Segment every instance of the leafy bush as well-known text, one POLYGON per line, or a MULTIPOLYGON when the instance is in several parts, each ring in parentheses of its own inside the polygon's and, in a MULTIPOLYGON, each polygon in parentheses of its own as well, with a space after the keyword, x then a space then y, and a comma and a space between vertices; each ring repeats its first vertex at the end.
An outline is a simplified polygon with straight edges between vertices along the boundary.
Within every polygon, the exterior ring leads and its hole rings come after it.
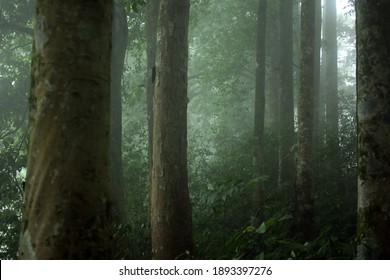
POLYGON ((262 223, 257 229, 251 226, 249 226, 242 230, 237 232, 230 238, 226 244, 226 252, 229 252, 224 258, 235 259, 353 259, 355 256, 355 251, 356 245, 355 240, 345 240, 341 237, 331 234, 332 231, 330 226, 323 229, 318 236, 313 240, 302 243, 295 241, 294 236, 289 233, 289 229, 292 221, 292 216, 288 214, 273 217, 262 223))

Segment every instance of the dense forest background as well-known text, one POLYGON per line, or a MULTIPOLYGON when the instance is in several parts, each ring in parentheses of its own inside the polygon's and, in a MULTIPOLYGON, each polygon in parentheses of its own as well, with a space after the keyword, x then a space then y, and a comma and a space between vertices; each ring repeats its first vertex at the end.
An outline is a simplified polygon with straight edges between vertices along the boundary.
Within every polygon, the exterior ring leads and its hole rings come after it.
MULTIPOLYGON (((253 165, 256 70, 256 31, 258 27, 258 0, 192 0, 189 27, 188 98, 188 183, 192 208, 195 259, 352 259, 357 257, 357 244, 362 242, 357 234, 357 193, 356 182, 357 172, 355 26, 354 6, 346 1, 324 1, 337 3, 337 14, 325 13, 327 6, 319 12, 323 19, 313 35, 322 36, 318 44, 317 82, 314 117, 313 165, 314 236, 303 239, 293 220, 294 204, 295 162, 297 147, 297 115, 300 74, 300 1, 292 1, 292 15, 291 22, 281 14, 279 1, 268 1, 266 13, 265 44, 265 104, 262 172, 254 176, 253 165), (260 183, 263 191, 261 220, 256 224, 253 220, 253 199, 255 190, 260 183), (291 75, 291 87, 284 85, 280 69, 287 60, 285 56, 291 51, 291 63, 287 75, 291 75), (283 109, 280 91, 287 91, 292 108, 283 109), (293 124, 291 134, 281 135, 279 129, 286 121, 293 124), (288 39, 282 26, 291 26, 291 42, 284 46, 281 40, 288 39), (286 174, 282 163, 287 157, 292 161, 286 174), (332 118, 336 120, 336 130, 328 128, 332 118), (337 39, 336 49, 331 47, 333 37, 337 39), (335 58, 336 68, 332 67, 335 58)), ((126 21, 113 36, 124 39, 126 48, 122 73, 115 73, 121 80, 121 105, 112 111, 121 112, 119 120, 122 129, 119 173, 112 172, 113 179, 123 192, 123 218, 115 226, 115 238, 127 244, 114 249, 114 258, 137 259, 151 259, 150 220, 149 216, 150 180, 147 85, 151 70, 147 64, 147 4, 142 1, 118 1, 119 14, 125 15, 126 21)), ((16 259, 21 223, 23 196, 22 182, 26 179, 28 104, 34 9, 35 1, 14 1, 0 0, 0 230, 0 259, 16 259)))

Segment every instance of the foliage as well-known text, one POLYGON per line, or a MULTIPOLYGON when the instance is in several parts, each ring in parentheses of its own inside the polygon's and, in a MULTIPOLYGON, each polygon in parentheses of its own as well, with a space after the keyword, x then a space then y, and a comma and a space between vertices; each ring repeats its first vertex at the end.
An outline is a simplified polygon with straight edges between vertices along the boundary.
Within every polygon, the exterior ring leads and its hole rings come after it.
POLYGON ((132 110, 124 110, 123 117, 123 151, 124 187, 126 206, 127 204, 126 213, 128 213, 129 221, 128 225, 120 228, 121 234, 125 234, 130 241, 130 252, 125 253, 131 256, 131 259, 144 259, 150 257, 150 239, 149 234, 150 230, 148 222, 149 192, 148 155, 148 134, 146 111, 146 102, 145 97, 140 89, 139 93, 129 97, 129 99, 125 100, 124 104, 129 106, 132 110), (123 228, 130 231, 124 232, 123 228))
POLYGON ((0 66, 0 191, 1 195, 0 212, 0 259, 15 259, 17 250, 22 208, 22 199, 23 195, 22 184, 25 174, 26 159, 27 117, 27 95, 29 84, 30 69, 31 35, 29 31, 32 24, 32 12, 35 1, 25 1, 16 2, 11 1, 3 1, 0 10, 0 39, 1 43, 0 54, 1 61, 0 66))
POLYGON ((230 238, 226 244, 227 251, 230 254, 225 257, 236 259, 351 259, 355 257, 355 249, 356 245, 353 240, 343 240, 341 236, 332 235, 330 226, 322 229, 318 237, 313 240, 302 243, 296 242, 288 232, 292 221, 292 216, 289 214, 278 214, 278 216, 272 217, 260 225, 257 229, 250 225, 244 229, 239 231, 230 238))
POLYGON ((194 237, 197 244, 197 258, 216 258, 223 254, 224 244, 229 237, 232 230, 238 230, 242 225, 248 222, 250 215, 250 203, 249 194, 251 189, 249 184, 242 180, 231 180, 215 184, 209 183, 206 189, 201 189, 192 195, 194 223, 194 237))
POLYGON ((112 258, 117 260, 120 259, 151 259, 150 249, 151 245, 150 244, 149 230, 147 224, 140 224, 132 225, 132 222, 127 224, 114 224, 114 232, 113 239, 118 241, 121 246, 114 245, 115 251, 114 249, 112 258))
MULTIPOLYGON (((356 257, 355 245, 370 246, 369 240, 360 240, 355 236, 356 222, 356 147, 354 38, 353 21, 349 18, 339 18, 339 88, 340 92, 339 117, 340 163, 333 163, 332 168, 340 170, 339 178, 328 179, 326 154, 332 153, 323 144, 316 148, 315 171, 316 228, 318 233, 315 239, 301 242, 291 230, 292 220, 292 205, 285 203, 283 191, 277 188, 278 136, 271 127, 266 126, 265 163, 264 175, 259 178, 252 178, 253 110, 255 55, 254 29, 256 22, 256 1, 225 0, 223 5, 217 0, 193 0, 191 8, 189 79, 188 130, 188 163, 194 234, 198 259, 350 259, 356 257), (258 179, 264 182, 266 196, 265 221, 257 228, 250 226, 252 195, 254 184, 258 179)), ((145 89, 144 84, 146 75, 143 0, 128 0, 124 2, 128 14, 129 42, 123 77, 123 162, 126 208, 129 222, 124 225, 114 225, 114 234, 128 244, 114 252, 114 258, 135 259, 150 259, 150 255, 148 141, 148 136, 145 89)), ((0 210, 0 259, 15 258, 22 205, 21 178, 18 174, 26 164, 26 145, 27 99, 29 83, 29 65, 31 45, 30 35, 13 31, 1 29, 0 70, 0 191, 2 195, 0 210)), ((28 27, 32 26, 31 7, 34 1, 4 1, 7 5, 1 7, 1 20, 10 20, 28 27)), ((269 1, 269 18, 274 21, 277 16, 276 2, 269 1)), ((275 30, 270 30, 267 39, 274 35, 275 30)))
POLYGON ((0 139, 0 193, 2 194, 0 210, 0 259, 12 259, 16 257, 17 245, 20 229, 20 224, 23 192, 22 187, 22 181, 24 180, 25 172, 23 168, 25 165, 25 134, 21 133, 14 133, 0 139))
POLYGON ((138 13, 140 8, 144 6, 146 4, 146 0, 124 0, 124 2, 126 10, 128 13, 133 12, 138 13))

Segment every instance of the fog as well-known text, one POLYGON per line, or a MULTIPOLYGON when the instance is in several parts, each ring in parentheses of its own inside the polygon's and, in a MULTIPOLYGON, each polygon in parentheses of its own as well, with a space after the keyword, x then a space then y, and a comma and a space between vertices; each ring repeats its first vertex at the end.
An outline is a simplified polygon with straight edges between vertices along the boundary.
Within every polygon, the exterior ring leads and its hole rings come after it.
MULTIPOLYGON (((254 173, 254 149, 256 142, 254 135, 256 83, 258 76, 256 58, 257 51, 258 0, 191 0, 188 35, 187 150, 188 186, 192 212, 192 229, 197 259, 352 259, 356 257, 356 166, 356 50, 354 9, 347 0, 337 1, 337 17, 336 50, 327 47, 330 39, 325 38, 323 22, 319 48, 317 77, 318 81, 312 109, 314 120, 312 174, 313 186, 315 235, 310 239, 303 239, 294 222, 296 163, 298 144, 298 113, 301 77, 300 1, 293 1, 291 27, 292 45, 280 46, 284 18, 280 16, 279 1, 268 1, 266 16, 264 71, 264 115, 262 136, 261 173, 254 173), (261 221, 257 224, 253 223, 254 214, 253 199, 258 185, 262 189, 261 221), (280 132, 283 122, 288 113, 281 104, 290 97, 292 116, 288 121, 289 137, 280 132), (286 62, 292 78, 290 87, 283 85, 286 81, 281 74, 286 62), (335 54, 336 71, 326 70, 335 54), (336 120, 337 133, 328 128, 332 118, 336 120), (281 59, 283 53, 291 53, 291 63, 281 59), (336 105, 331 112, 330 96, 336 96, 336 105), (287 157, 290 161, 287 172, 282 167, 287 157), (336 90, 328 93, 331 82, 336 90), (330 144, 334 137, 336 146, 330 144)), ((152 259, 150 215, 151 156, 150 141, 152 110, 148 93, 154 69, 147 64, 149 42, 146 21, 149 12, 144 1, 118 1, 115 6, 112 33, 110 115, 110 193, 115 214, 114 237, 126 241, 126 246, 114 246, 113 258, 136 259, 152 259)), ((30 78, 34 21, 34 1, 24 0, 16 1, 0 0, 0 259, 16 259, 20 234, 28 153, 29 100, 32 84, 30 78)))

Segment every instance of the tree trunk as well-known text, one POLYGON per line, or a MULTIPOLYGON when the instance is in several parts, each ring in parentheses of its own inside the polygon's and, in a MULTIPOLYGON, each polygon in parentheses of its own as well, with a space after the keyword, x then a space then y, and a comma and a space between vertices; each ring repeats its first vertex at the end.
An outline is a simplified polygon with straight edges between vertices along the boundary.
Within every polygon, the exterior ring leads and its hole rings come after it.
POLYGON ((125 212, 125 207, 123 183, 122 144, 122 79, 124 66, 124 62, 128 40, 128 30, 125 10, 122 2, 116 0, 114 3, 114 8, 112 30, 111 72, 111 87, 110 110, 110 161, 111 183, 111 195, 112 199, 113 215, 118 222, 124 224, 128 221, 125 212))
POLYGON ((293 196, 292 188, 294 181, 294 158, 293 147, 295 143, 294 122, 294 111, 293 88, 293 22, 292 18, 293 12, 293 5, 292 1, 280 1, 280 66, 279 79, 280 99, 279 136, 280 140, 279 159, 279 186, 285 190, 287 200, 290 201, 293 196))
POLYGON ((156 56, 156 46, 157 26, 159 11, 160 0, 151 0, 146 2, 146 12, 145 27, 146 33, 147 55, 147 68, 146 87, 147 107, 148 129, 148 146, 149 166, 150 178, 152 167, 153 157, 152 153, 153 149, 153 105, 154 87, 154 83, 156 72, 155 64, 156 56))
POLYGON ((313 143, 315 152, 320 146, 321 140, 320 133, 321 135, 320 124, 320 80, 321 58, 321 41, 322 11, 321 0, 315 0, 315 34, 314 63, 314 102, 313 106, 314 110, 313 111, 314 115, 313 117, 314 125, 313 123, 314 133, 314 141, 313 143))
POLYGON ((187 253, 192 254, 194 247, 192 237, 192 219, 188 188, 187 169, 187 102, 188 35, 189 5, 189 0, 161 0, 159 16, 156 58, 156 76, 154 97, 153 154, 151 204, 152 255, 154 259, 174 259, 178 257, 183 257, 187 253))
MULTIPOLYGON (((111 68, 111 87, 110 110, 110 143, 109 147, 111 184, 110 189, 110 193, 112 200, 112 210, 113 222, 115 226, 128 224, 129 218, 126 214, 125 191, 123 181, 122 143, 122 81, 125 57, 128 41, 128 28, 125 8, 122 0, 115 0, 113 12, 112 35, 111 68)), ((129 252, 129 241, 126 234, 115 234, 113 241, 113 246, 112 250, 114 259, 122 259, 126 257, 124 253, 129 252)))
POLYGON ((279 69, 279 49, 280 44, 279 42, 280 38, 279 33, 279 17, 275 16, 279 11, 279 4, 277 1, 274 5, 268 4, 267 11, 267 26, 266 49, 269 50, 269 67, 267 72, 266 70, 266 83, 268 82, 266 93, 266 119, 265 117, 266 132, 265 141, 271 144, 266 152, 266 155, 272 155, 271 157, 267 157, 267 165, 265 166, 266 174, 270 176, 266 184, 272 188, 277 188, 278 184, 279 166, 279 157, 273 155, 278 155, 279 149, 279 108, 280 110, 279 101, 279 79, 278 75, 279 69))
MULTIPOLYGON (((265 71, 266 67, 265 62, 266 15, 267 2, 266 0, 259 0, 258 4, 256 48, 256 86, 255 91, 254 136, 253 172, 254 178, 258 178, 262 175, 264 175, 264 133, 265 105, 265 71)), ((254 193, 253 204, 254 213, 253 214, 252 224, 256 227, 260 225, 264 217, 264 184, 262 180, 257 180, 254 193)))
POLYGON ((37 0, 37 7, 34 48, 32 62, 32 82, 29 100, 30 104, 28 163, 25 198, 25 206, 19 250, 19 257, 25 259, 106 259, 110 257, 110 237, 109 158, 108 154, 109 136, 110 64, 112 1, 93 2, 84 0, 54 1, 37 0))
POLYGON ((324 35, 323 44, 325 64, 324 75, 325 104, 326 108, 325 123, 325 127, 326 135, 325 139, 327 148, 328 159, 327 160, 330 165, 334 166, 334 162, 339 162, 338 158, 339 152, 338 129, 338 77, 337 70, 338 72, 337 63, 337 19, 336 0, 326 0, 324 10, 324 35))
POLYGON ((300 69, 301 67, 300 92, 298 106, 298 137, 297 160, 296 191, 295 222, 295 229, 301 233, 304 240, 311 240, 314 236, 314 217, 313 194, 312 157, 313 135, 313 111, 314 89, 314 60, 315 38, 315 0, 302 0, 301 13, 301 48, 300 69))
POLYGON ((362 243, 358 248, 358 258, 365 259, 390 259, 390 131, 390 74, 390 20, 388 16, 390 12, 390 2, 386 0, 373 1, 369 0, 361 0, 356 2, 357 22, 357 54, 358 128, 358 213, 359 223, 358 234, 362 239, 362 243))

